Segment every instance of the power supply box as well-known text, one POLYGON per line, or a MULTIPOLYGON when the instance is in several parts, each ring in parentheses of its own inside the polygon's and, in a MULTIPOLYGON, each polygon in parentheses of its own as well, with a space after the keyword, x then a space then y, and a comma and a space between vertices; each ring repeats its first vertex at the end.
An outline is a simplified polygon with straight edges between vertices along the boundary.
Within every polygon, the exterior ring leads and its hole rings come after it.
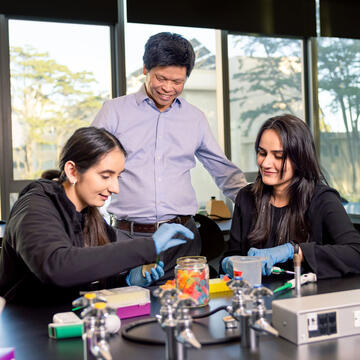
POLYGON ((296 344, 302 344, 331 339, 346 336, 360 334, 360 289, 329 293, 309 296, 278 300, 272 301, 272 321, 273 325, 279 332, 281 336, 296 344))

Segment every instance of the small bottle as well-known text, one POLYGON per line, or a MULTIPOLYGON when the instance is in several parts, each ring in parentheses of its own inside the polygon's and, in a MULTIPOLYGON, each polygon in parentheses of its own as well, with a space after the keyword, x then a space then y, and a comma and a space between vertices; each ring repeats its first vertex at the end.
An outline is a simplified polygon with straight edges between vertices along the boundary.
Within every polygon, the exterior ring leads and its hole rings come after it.
POLYGON ((175 268, 176 287, 183 293, 189 295, 196 302, 197 306, 206 306, 209 301, 209 269, 206 257, 202 256, 189 256, 187 257, 182 257, 177 259, 177 264, 175 268))

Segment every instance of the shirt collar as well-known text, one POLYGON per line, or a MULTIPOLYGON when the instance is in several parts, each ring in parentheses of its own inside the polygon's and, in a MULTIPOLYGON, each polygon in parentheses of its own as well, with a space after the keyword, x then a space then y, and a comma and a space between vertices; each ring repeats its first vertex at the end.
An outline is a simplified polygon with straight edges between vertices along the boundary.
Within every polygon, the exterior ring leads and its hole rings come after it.
MULTIPOLYGON (((145 101, 149 102, 149 101, 153 102, 153 101, 147 94, 145 88, 145 84, 143 84, 135 95, 136 101, 138 105, 145 101)), ((169 108, 169 109, 171 108, 176 104, 180 107, 182 104, 182 99, 181 97, 177 97, 174 101, 169 108)))

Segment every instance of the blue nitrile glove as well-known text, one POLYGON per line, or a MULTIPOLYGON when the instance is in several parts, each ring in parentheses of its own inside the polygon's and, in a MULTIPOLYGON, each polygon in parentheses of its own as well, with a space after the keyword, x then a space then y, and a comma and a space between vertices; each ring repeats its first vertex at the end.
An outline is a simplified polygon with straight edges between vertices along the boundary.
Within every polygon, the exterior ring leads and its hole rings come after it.
POLYGON ((147 272, 146 270, 145 274, 145 278, 142 274, 142 266, 139 266, 131 270, 130 271, 126 278, 126 282, 129 286, 133 286, 135 285, 145 287, 149 286, 152 283, 156 281, 164 275, 164 271, 163 269, 164 265, 162 261, 158 262, 156 267, 151 269, 151 273, 147 272))
POLYGON ((248 252, 248 256, 256 256, 265 257, 265 260, 262 261, 262 275, 271 275, 271 270, 274 265, 278 263, 283 263, 290 259, 293 259, 294 251, 294 247, 289 243, 287 243, 282 245, 270 248, 264 249, 250 248, 248 252))
POLYGON ((192 231, 180 224, 171 224, 165 223, 159 227, 157 231, 153 235, 153 239, 155 244, 156 250, 156 255, 172 247, 177 245, 184 244, 186 240, 173 237, 177 235, 182 235, 189 239, 193 239, 194 235, 192 231))
POLYGON ((233 276, 233 266, 231 260, 230 262, 230 257, 226 257, 222 260, 221 265, 222 269, 226 275, 228 275, 231 279, 233 276))

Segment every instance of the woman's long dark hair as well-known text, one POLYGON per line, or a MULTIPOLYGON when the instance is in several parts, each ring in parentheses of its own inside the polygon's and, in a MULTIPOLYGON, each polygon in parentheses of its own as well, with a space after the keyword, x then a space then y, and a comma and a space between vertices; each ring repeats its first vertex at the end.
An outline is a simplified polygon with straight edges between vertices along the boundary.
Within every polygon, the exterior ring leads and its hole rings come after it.
MULTIPOLYGON (((61 152, 59 160, 59 167, 60 171, 56 173, 45 172, 42 177, 46 178, 58 178, 59 183, 63 183, 66 179, 66 175, 64 171, 64 167, 67 161, 74 161, 76 169, 81 175, 93 166, 106 154, 117 148, 126 156, 126 152, 119 140, 113 135, 103 128, 89 127, 84 127, 76 130, 72 136, 68 139, 61 152)), ((84 222, 83 237, 85 246, 94 246, 103 245, 109 242, 103 218, 96 207, 87 206, 84 210, 84 222)))
MULTIPOLYGON (((262 126, 258 132, 255 144, 255 150, 258 154, 260 139, 265 130, 274 130, 280 137, 283 148, 283 157, 280 175, 282 178, 284 170, 285 162, 288 157, 291 162, 293 167, 294 174, 289 186, 289 203, 284 215, 278 225, 276 230, 277 238, 277 246, 290 241, 299 242, 306 242, 309 238, 309 225, 305 215, 314 193, 315 185, 322 182, 326 183, 322 173, 316 156, 315 147, 312 135, 307 125, 300 119, 293 115, 286 114, 268 119, 262 126)), ((256 180, 252 186, 252 190, 255 196, 256 214, 256 221, 250 234, 249 239, 251 246, 261 247, 265 244, 271 233, 271 209, 270 200, 273 190, 272 186, 265 185, 259 171, 256 180)))

